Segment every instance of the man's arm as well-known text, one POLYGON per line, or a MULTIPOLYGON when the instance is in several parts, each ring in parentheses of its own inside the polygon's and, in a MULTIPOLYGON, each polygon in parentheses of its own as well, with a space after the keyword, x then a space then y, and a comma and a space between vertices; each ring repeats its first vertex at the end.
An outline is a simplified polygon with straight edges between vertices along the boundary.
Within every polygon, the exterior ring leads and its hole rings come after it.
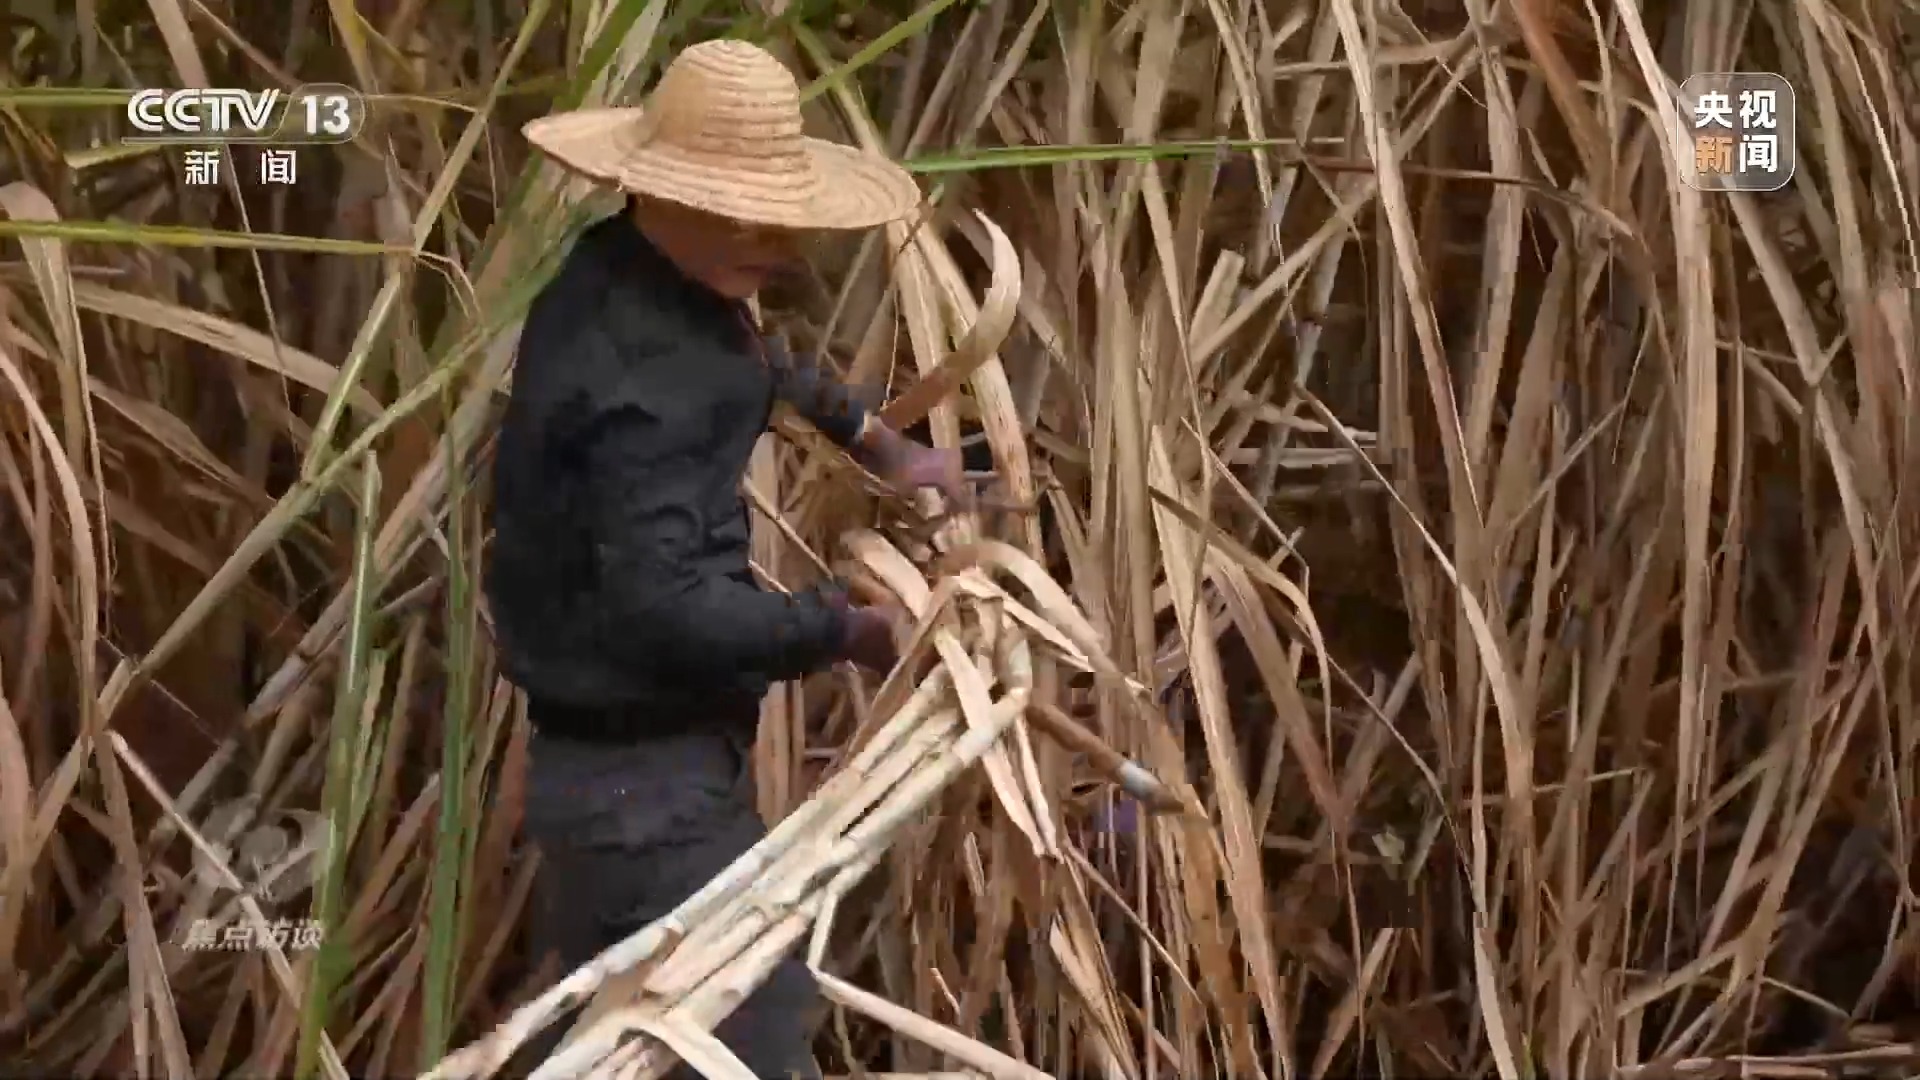
POLYGON ((789 596, 765 591, 748 582, 703 573, 695 560, 707 528, 700 507, 696 464, 686 456, 691 442, 664 417, 674 413, 629 404, 599 420, 585 442, 602 590, 613 625, 604 630, 638 666, 697 676, 755 671, 776 682, 796 678, 831 664, 845 646, 847 618, 843 602, 814 589, 789 596))
POLYGON ((927 448, 894 430, 863 399, 859 391, 841 384, 809 360, 789 354, 778 342, 766 341, 764 355, 773 374, 776 396, 790 405, 831 440, 885 480, 905 490, 932 487, 960 505, 970 501, 959 452, 927 448))

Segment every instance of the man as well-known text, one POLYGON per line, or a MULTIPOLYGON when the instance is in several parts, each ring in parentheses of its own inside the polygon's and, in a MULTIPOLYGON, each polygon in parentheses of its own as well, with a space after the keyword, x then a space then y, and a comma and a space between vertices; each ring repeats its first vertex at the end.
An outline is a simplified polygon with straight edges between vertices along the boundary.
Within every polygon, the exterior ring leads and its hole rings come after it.
MULTIPOLYGON (((911 176, 889 161, 802 136, 796 82, 773 56, 740 41, 713 41, 690 48, 669 67, 644 107, 558 114, 527 126, 529 141, 565 165, 628 192, 628 210, 591 227, 532 306, 521 338, 514 384, 497 448, 487 589, 505 672, 527 693, 534 734, 526 801, 528 830, 544 854, 533 926, 536 958, 555 951, 568 971, 677 906, 764 835, 747 768, 761 701, 770 685, 847 661, 884 672, 896 662, 896 615, 852 605, 831 587, 788 594, 759 587, 748 568, 749 525, 738 487, 775 399, 782 399, 897 488, 932 487, 963 498, 960 456, 918 445, 879 423, 848 391, 760 338, 745 303, 794 252, 798 230, 865 228, 906 217, 919 202, 911 176)), ((815 1076, 809 1051, 814 982, 792 958, 717 1033, 759 1077, 815 1076)))

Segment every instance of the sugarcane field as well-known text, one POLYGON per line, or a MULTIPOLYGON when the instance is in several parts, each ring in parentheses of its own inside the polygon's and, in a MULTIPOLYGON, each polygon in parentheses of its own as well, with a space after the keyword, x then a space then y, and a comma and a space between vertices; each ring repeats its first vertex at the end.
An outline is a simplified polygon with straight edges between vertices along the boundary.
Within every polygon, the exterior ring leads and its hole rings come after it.
POLYGON ((8 0, 0 14, 0 1078, 1163 1080, 1799 1080, 1920 1075, 1920 502, 1920 33, 1916 0, 923 0, 464 0, 8 0))

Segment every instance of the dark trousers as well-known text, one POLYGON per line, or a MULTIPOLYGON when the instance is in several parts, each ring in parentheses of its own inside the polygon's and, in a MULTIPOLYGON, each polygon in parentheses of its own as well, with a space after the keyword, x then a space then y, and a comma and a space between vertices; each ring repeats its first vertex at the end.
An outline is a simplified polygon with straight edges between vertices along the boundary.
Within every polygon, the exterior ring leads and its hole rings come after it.
MULTIPOLYGON (((525 827, 543 855, 535 886, 532 928, 535 963, 556 952, 563 976, 636 931, 666 915, 761 839, 767 831, 755 808, 750 765, 751 734, 714 732, 655 738, 631 744, 587 743, 538 734, 531 740, 525 827)), ((817 986, 797 956, 791 956, 716 1029, 716 1034, 755 1075, 766 1080, 818 1077, 809 1049, 818 1000, 817 986)), ((556 1022, 537 1053, 544 1059, 567 1026, 556 1022)), ((684 1066, 669 1075, 675 1080, 691 1080, 696 1074, 684 1066)))

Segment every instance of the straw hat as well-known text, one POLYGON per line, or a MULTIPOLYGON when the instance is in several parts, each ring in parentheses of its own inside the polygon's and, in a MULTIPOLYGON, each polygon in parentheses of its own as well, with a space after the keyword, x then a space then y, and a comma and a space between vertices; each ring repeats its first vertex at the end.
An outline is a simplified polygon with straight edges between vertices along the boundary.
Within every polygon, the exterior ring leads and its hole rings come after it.
POLYGON ((528 123, 523 132, 533 145, 574 170, 632 193, 666 200, 742 222, 803 229, 863 229, 903 218, 919 203, 919 192, 910 174, 889 160, 849 147, 803 135, 798 86, 791 72, 766 50, 739 40, 714 40, 688 47, 670 65, 642 107, 587 109, 553 115, 528 123))

